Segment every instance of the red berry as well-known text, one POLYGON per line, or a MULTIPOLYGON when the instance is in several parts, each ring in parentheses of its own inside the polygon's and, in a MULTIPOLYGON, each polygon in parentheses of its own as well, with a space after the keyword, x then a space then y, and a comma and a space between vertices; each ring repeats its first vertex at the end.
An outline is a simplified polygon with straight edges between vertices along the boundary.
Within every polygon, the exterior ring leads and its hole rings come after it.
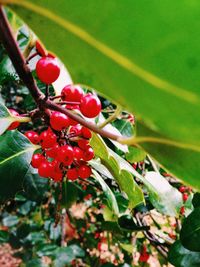
POLYGON ((87 147, 85 151, 84 150, 83 159, 84 161, 88 161, 94 158, 94 152, 92 148, 91 147, 87 147))
POLYGON ((44 47, 40 41, 38 40, 36 40, 36 49, 39 54, 44 57, 48 54, 47 53, 44 47))
POLYGON ((49 56, 45 57, 43 57, 37 62, 36 67, 36 72, 38 77, 42 82, 46 84, 50 84, 56 81, 59 76, 60 72, 60 68, 57 59, 49 56))
POLYGON ((72 104, 68 104, 64 107, 67 109, 72 110, 79 110, 79 108, 80 110, 79 105, 72 104))
POLYGON ((83 157, 83 152, 79 147, 75 147, 73 148, 74 152, 74 158, 75 160, 80 161, 83 157))
POLYGON ((70 118, 69 119, 69 125, 74 126, 78 124, 78 122, 77 121, 70 118))
POLYGON ((140 254, 139 261, 140 262, 147 262, 150 256, 148 253, 144 253, 146 254, 140 254))
POLYGON ((82 128, 81 125, 77 124, 79 125, 77 125, 70 127, 69 133, 72 133, 76 135, 77 136, 81 135, 82 128))
POLYGON ((51 158, 56 158, 58 152, 59 146, 60 148, 59 144, 55 143, 53 147, 47 150, 46 151, 46 155, 51 158))
POLYGON ((180 214, 183 215, 184 215, 185 211, 185 207, 183 205, 180 210, 180 214))
POLYGON ((81 99, 83 95, 84 94, 82 89, 81 87, 76 85, 77 86, 73 85, 69 85, 65 86, 62 90, 61 94, 62 98, 63 101, 76 102, 80 102, 81 99))
POLYGON ((34 168, 38 168, 43 161, 45 161, 45 157, 42 155, 38 153, 36 154, 34 154, 32 158, 31 164, 34 168))
POLYGON ((51 177, 53 170, 54 169, 51 163, 47 161, 43 161, 40 165, 38 169, 38 171, 39 175, 46 178, 51 177))
POLYGON ((63 163, 64 163, 65 166, 68 166, 72 164, 74 156, 74 154, 72 146, 68 145, 64 145, 66 146, 63 146, 58 149, 57 160, 63 163))
POLYGON ((81 98, 80 106, 80 110, 85 117, 92 118, 96 117, 100 113, 101 109, 101 103, 99 99, 95 96, 91 94, 87 94, 81 98))
POLYGON ((51 174, 51 178, 56 182, 61 182, 63 177, 63 175, 62 171, 55 171, 51 174))
POLYGON ((56 135, 49 129, 45 131, 40 134, 40 141, 43 149, 50 148, 54 146, 57 141, 57 139, 56 135))
POLYGON ((78 170, 79 177, 83 179, 86 179, 90 177, 92 173, 90 166, 86 165, 81 165, 78 170))
POLYGON ((93 195, 89 194, 85 196, 84 199, 87 200, 91 199, 93 197, 91 196, 93 195))
POLYGON ((186 202, 188 198, 189 197, 187 193, 183 193, 182 197, 184 202, 186 202))
MULTIPOLYGON (((20 124, 20 122, 16 121, 12 123, 11 123, 7 130, 13 130, 17 128, 20 124)), ((12 109, 9 109, 9 111, 13 116, 18 117, 19 115, 20 114, 16 111, 12 109)))
POLYGON ((182 186, 180 186, 179 189, 180 192, 183 193, 186 191, 186 187, 182 186))
POLYGON ((70 168, 72 169, 68 169, 67 172, 67 178, 72 181, 76 180, 77 178, 78 180, 78 172, 76 168, 70 168))
POLYGON ((81 130, 81 133, 84 138, 89 139, 93 136, 92 135, 91 131, 87 128, 83 126, 81 130))
POLYGON ((89 144, 88 140, 82 139, 81 138, 78 142, 78 146, 82 149, 84 150, 89 147, 90 147, 89 144))
POLYGON ((33 131, 27 131, 25 134, 25 135, 33 144, 37 144, 39 141, 39 136, 37 132, 33 131))
POLYGON ((55 130, 60 131, 64 129, 70 125, 70 121, 68 116, 60 112, 55 111, 53 112, 52 113, 50 117, 50 123, 51 127, 55 130))

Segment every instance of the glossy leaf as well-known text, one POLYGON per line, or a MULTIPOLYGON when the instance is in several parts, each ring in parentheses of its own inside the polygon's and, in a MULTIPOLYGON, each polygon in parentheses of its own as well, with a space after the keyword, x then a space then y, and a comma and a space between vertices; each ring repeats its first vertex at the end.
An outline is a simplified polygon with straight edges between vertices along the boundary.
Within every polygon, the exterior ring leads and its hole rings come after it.
MULTIPOLYGON (((160 1, 154 0, 150 1, 142 0, 108 1, 104 2, 88 0, 86 5, 82 0, 70 1, 60 0, 58 6, 55 0, 44 1, 38 0, 33 1, 29 0, 0 0, 1 3, 13 3, 12 7, 29 25, 43 41, 49 50, 56 52, 67 66, 74 81, 92 86, 100 90, 104 94, 136 114, 144 123, 148 129, 154 129, 165 137, 165 145, 172 140, 180 142, 181 146, 176 150, 177 143, 169 148, 163 145, 154 153, 154 147, 158 142, 152 141, 151 146, 145 146, 148 152, 155 154, 155 158, 170 171, 185 181, 190 182, 193 186, 195 181, 200 185, 198 181, 199 170, 191 160, 183 169, 181 162, 184 158, 184 162, 191 158, 195 158, 197 153, 199 159, 200 143, 200 127, 196 126, 200 124, 200 115, 199 70, 198 61, 200 60, 199 49, 200 24, 197 18, 200 10, 200 3, 196 1, 160 1), (177 161, 174 165, 174 158, 169 156, 166 150, 176 156, 177 161), (191 165, 195 166, 191 172, 191 165), (181 159, 177 156, 181 153, 181 159)), ((140 132, 142 136, 148 137, 150 135, 140 132)))
POLYGON ((180 238, 182 245, 189 250, 193 251, 200 252, 200 241, 199 243, 200 237, 200 207, 197 208, 185 219, 181 229, 180 238))
POLYGON ((129 208, 133 208, 144 201, 142 190, 140 188, 134 180, 133 177, 126 167, 120 166, 121 162, 121 157, 120 157, 115 153, 107 147, 103 140, 98 135, 94 134, 93 135, 92 139, 90 143, 93 148, 95 152, 95 155, 101 159, 102 164, 104 164, 108 169, 118 184, 121 190, 126 193, 127 196, 129 200, 129 208))
POLYGON ((139 162, 144 160, 146 156, 146 152, 140 148, 135 147, 131 147, 130 145, 129 150, 129 151, 130 152, 126 153, 126 157, 127 161, 129 161, 131 163, 139 162))
POLYGON ((121 228, 124 229, 131 231, 144 231, 149 229, 149 227, 147 226, 140 226, 135 223, 132 217, 133 216, 128 215, 124 215, 122 216, 118 219, 118 223, 121 228))
POLYGON ((0 183, 0 200, 3 201, 14 196, 17 191, 21 190, 24 178, 28 170, 34 150, 36 150, 38 147, 30 143, 28 139, 22 134, 17 131, 9 131, 4 135, 0 137, 0 178, 1 176, 0 183))
POLYGON ((180 241, 178 240, 172 245, 169 251, 168 259, 170 263, 177 267, 199 267, 200 265, 200 253, 198 252, 194 252, 187 249, 182 246, 180 241))
POLYGON ((175 188, 171 186, 168 182, 163 176, 156 172, 151 171, 146 173, 145 178, 148 182, 149 183, 148 185, 149 197, 152 204, 158 211, 164 214, 171 216, 178 216, 180 212, 180 209, 183 204, 182 198, 182 194, 175 188))
POLYGON ((115 215, 117 216, 119 215, 119 211, 118 204, 115 197, 113 193, 109 187, 100 175, 94 170, 92 171, 93 173, 95 178, 100 184, 105 195, 107 200, 108 206, 115 215))
POLYGON ((194 208, 200 207, 200 193, 198 192, 196 193, 195 193, 192 200, 192 205, 193 203, 194 208))

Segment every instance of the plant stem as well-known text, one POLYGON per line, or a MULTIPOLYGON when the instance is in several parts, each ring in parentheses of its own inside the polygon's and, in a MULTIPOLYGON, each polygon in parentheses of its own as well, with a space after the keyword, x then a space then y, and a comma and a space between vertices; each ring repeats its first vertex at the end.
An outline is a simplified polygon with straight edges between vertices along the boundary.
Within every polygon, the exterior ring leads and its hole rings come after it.
POLYGON ((102 123, 97 126, 102 129, 103 128, 108 124, 115 120, 121 112, 121 107, 118 106, 113 114, 109 117, 102 123))

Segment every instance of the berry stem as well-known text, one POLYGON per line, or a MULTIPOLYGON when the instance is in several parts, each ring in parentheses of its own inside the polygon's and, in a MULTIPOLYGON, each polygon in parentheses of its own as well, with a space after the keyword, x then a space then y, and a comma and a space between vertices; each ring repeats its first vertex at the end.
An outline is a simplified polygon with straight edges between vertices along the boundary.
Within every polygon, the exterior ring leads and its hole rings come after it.
POLYGON ((110 116, 102 123, 98 125, 99 128, 103 128, 108 124, 115 120, 116 118, 117 120, 117 118, 120 114, 122 110, 121 107, 117 106, 117 107, 114 113, 110 116))

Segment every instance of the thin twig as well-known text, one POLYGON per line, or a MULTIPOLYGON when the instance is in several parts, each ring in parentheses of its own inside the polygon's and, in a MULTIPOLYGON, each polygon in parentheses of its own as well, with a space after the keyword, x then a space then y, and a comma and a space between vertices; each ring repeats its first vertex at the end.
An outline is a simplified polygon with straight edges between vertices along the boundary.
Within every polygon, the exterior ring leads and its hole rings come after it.
POLYGON ((98 127, 102 129, 103 128, 108 124, 115 120, 116 118, 117 120, 117 118, 121 112, 122 111, 121 107, 118 106, 113 114, 107 118, 104 122, 98 125, 98 127))

